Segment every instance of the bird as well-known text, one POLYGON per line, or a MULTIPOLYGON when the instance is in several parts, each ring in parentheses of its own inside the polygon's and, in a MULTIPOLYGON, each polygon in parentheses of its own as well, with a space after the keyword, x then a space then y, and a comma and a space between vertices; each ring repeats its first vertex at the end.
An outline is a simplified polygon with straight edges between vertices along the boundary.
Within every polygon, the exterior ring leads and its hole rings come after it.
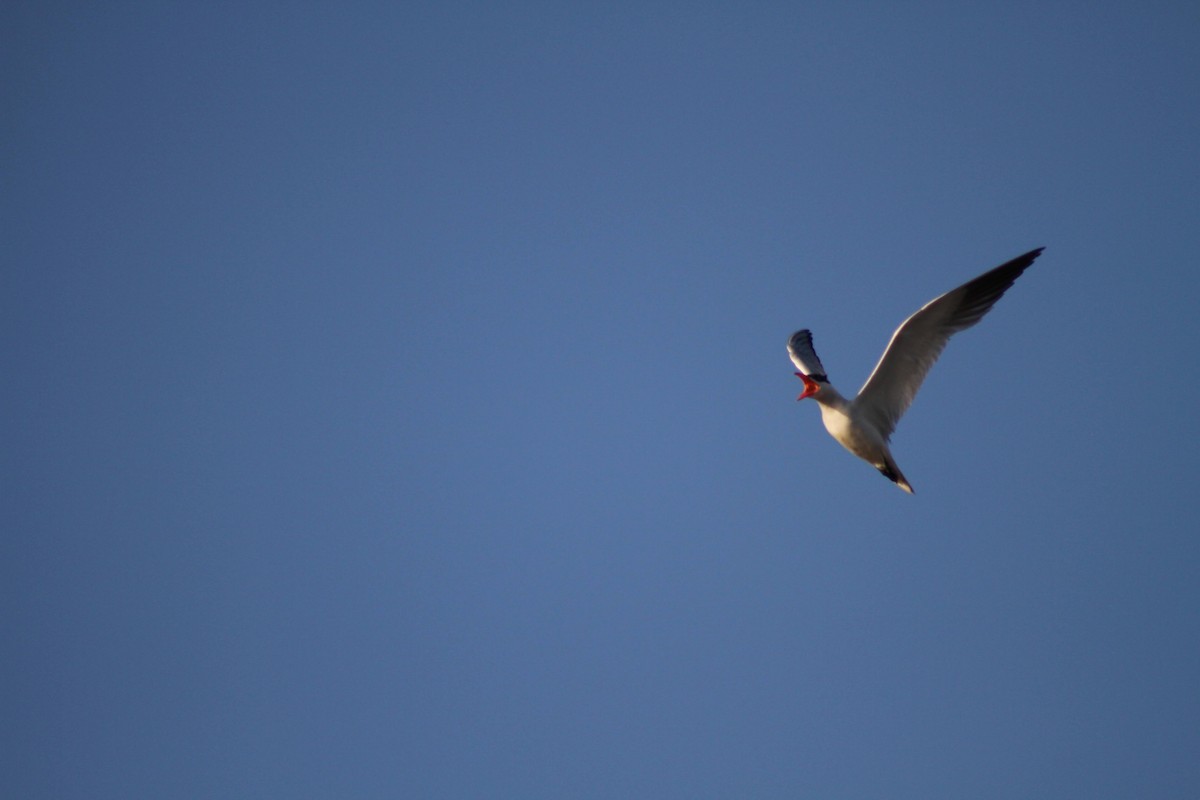
POLYGON ((952 335, 977 324, 1045 249, 1039 247, 994 268, 925 304, 896 329, 879 361, 854 399, 847 399, 830 383, 825 370, 813 347, 811 330, 798 330, 789 339, 788 352, 805 387, 796 401, 812 398, 818 403, 826 431, 848 451, 869 463, 906 493, 914 494, 913 488, 896 463, 890 451, 890 438, 898 422, 910 406, 929 371, 943 351, 952 335))

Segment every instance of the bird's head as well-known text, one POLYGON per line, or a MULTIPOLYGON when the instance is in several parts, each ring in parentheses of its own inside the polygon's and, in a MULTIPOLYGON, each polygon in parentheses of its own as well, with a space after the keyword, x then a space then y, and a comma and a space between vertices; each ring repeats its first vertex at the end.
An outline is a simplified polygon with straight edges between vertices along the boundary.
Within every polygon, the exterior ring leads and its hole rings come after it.
POLYGON ((801 394, 797 397, 797 401, 816 395, 821 387, 819 383, 803 373, 797 372, 794 374, 804 382, 804 388, 801 394))

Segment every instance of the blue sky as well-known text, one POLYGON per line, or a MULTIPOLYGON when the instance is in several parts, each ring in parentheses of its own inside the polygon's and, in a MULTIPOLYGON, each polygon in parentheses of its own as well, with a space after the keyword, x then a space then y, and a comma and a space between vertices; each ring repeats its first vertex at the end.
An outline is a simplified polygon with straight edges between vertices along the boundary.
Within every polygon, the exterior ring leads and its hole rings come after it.
POLYGON ((365 797, 1184 797, 1200 792, 1200 563, 1194 471, 1200 176, 1200 11, 1192 4, 461 4, 7 3, 0 15, 3 133, 2 449, 3 795, 22 798, 365 797), (1003 261, 1042 244, 1048 249, 980 326, 954 339, 894 436, 894 455, 918 493, 908 497, 826 436, 814 403, 799 404, 785 341, 808 326, 832 380, 849 393, 865 379, 895 326, 928 299, 1003 261))

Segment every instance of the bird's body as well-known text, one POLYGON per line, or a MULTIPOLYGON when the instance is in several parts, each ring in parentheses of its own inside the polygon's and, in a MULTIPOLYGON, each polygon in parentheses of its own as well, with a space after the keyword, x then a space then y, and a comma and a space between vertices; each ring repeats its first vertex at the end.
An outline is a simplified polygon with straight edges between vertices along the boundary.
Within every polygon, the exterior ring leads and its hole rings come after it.
POLYGON ((910 405, 928 372, 953 334, 975 325, 1043 251, 1041 247, 1008 262, 929 302, 899 326, 876 367, 856 397, 848 400, 831 385, 812 345, 811 333, 804 329, 792 335, 788 347, 789 354, 806 388, 797 400, 812 397, 819 405, 824 425, 830 435, 852 453, 871 464, 909 494, 913 489, 897 466, 890 452, 889 441, 897 423, 910 405))
POLYGON ((869 463, 907 492, 912 493, 913 489, 900 471, 891 455, 888 440, 878 428, 864 421, 861 414, 856 414, 854 402, 846 399, 831 386, 827 385, 811 396, 818 401, 824 427, 831 436, 850 452, 869 463))

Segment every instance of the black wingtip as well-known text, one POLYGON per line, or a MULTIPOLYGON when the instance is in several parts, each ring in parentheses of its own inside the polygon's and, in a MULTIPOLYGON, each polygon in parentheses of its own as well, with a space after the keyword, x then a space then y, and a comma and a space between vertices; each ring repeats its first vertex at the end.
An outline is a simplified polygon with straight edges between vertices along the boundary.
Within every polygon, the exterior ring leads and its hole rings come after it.
POLYGON ((1001 267, 1012 269, 1019 269, 1023 270, 1033 263, 1044 251, 1045 247, 1038 247, 1012 259, 1001 267))
POLYGON ((1043 245, 1034 249, 1014 259, 1008 263, 1015 266, 1019 264, 1023 270, 1030 265, 1041 255, 1045 248, 1043 245))

